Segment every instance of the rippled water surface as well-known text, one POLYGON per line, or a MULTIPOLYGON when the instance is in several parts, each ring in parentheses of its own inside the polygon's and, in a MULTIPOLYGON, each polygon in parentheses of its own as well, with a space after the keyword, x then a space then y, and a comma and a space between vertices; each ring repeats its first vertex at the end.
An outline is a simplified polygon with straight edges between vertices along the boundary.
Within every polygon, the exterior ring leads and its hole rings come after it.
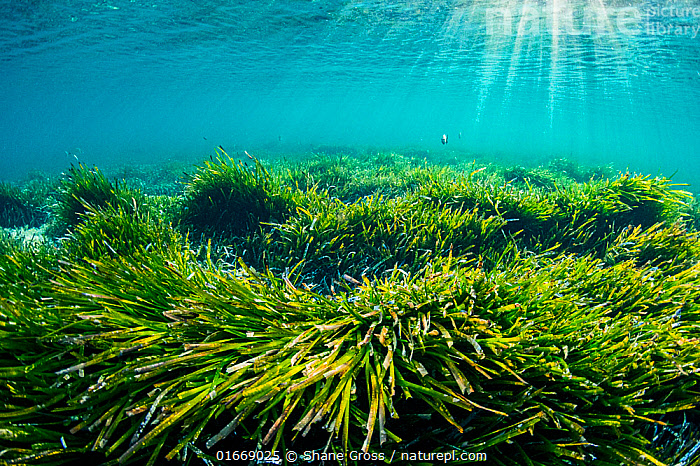
POLYGON ((543 2, 441 0, 409 1, 319 0, 226 2, 216 1, 61 1, 0 2, 0 176, 7 179, 24 176, 30 169, 61 170, 78 155, 90 164, 127 163, 209 155, 219 143, 232 150, 304 152, 325 144, 393 149, 416 148, 435 154, 448 151, 458 157, 498 157, 512 163, 531 163, 562 155, 583 162, 669 175, 678 170, 675 179, 700 184, 700 2, 626 2, 554 0, 543 2), (446 147, 439 142, 443 132, 450 136, 446 147))

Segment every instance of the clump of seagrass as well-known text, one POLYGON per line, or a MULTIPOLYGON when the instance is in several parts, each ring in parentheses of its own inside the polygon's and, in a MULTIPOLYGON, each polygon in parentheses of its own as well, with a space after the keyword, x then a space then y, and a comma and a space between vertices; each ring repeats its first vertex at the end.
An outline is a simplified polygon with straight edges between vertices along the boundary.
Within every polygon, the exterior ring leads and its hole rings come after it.
POLYGON ((459 179, 452 183, 446 183, 437 178, 420 186, 417 190, 418 195, 434 203, 468 209, 477 206, 486 215, 493 214, 500 215, 507 222, 504 232, 517 240, 524 246, 535 251, 554 249, 583 253, 603 254, 610 243, 621 231, 629 226, 649 227, 660 222, 673 222, 680 219, 690 197, 689 193, 675 189, 668 179, 636 175, 624 174, 613 180, 593 180, 582 184, 570 183, 551 192, 533 188, 524 190, 510 184, 497 185, 491 180, 484 182, 474 182, 468 178, 459 179))
POLYGON ((700 260, 700 239, 697 231, 688 230, 685 224, 677 223, 667 225, 659 223, 643 230, 640 226, 624 230, 609 247, 605 257, 607 263, 619 263, 626 260, 634 260, 637 266, 661 267, 665 274, 671 275, 697 264, 700 260))
POLYGON ((257 159, 251 158, 256 166, 252 169, 242 162, 236 162, 223 151, 215 161, 205 161, 187 183, 179 220, 183 226, 205 234, 240 235, 256 230, 262 222, 279 221, 289 214, 293 204, 289 190, 283 188, 277 179, 270 174, 257 159))
POLYGON ((503 171, 503 176, 509 183, 520 184, 529 188, 532 187, 542 188, 546 190, 550 190, 555 188, 556 179, 554 175, 547 170, 539 168, 533 169, 527 169, 521 166, 514 166, 503 171))
POLYGON ((605 166, 585 167, 572 160, 561 157, 550 160, 547 166, 547 170, 551 172, 563 175, 579 183, 587 182, 595 178, 601 179, 611 177, 614 173, 610 166, 605 166))
POLYGON ((515 258, 505 266, 488 271, 451 260, 439 261, 413 277, 398 270, 385 279, 333 296, 322 296, 270 275, 260 275, 243 264, 236 277, 197 263, 186 249, 68 264, 44 286, 45 295, 25 309, 43 308, 45 331, 15 324, 0 340, 4 362, 0 372, 11 388, 0 387, 5 404, 0 412, 0 427, 6 434, 4 459, 20 462, 42 458, 66 462, 92 451, 123 464, 153 463, 163 458, 185 461, 190 454, 214 462, 217 450, 249 448, 346 451, 414 450, 484 452, 491 461, 507 464, 659 464, 646 433, 668 413, 697 410, 700 342, 696 331, 700 316, 700 268, 694 265, 669 278, 651 267, 634 267, 627 261, 607 267, 599 260, 569 256, 515 258), (24 341, 34 344, 25 354, 11 353, 12 346, 24 341))
POLYGON ((12 228, 24 226, 35 227, 45 222, 47 215, 40 204, 27 192, 15 186, 5 183, 0 183, 0 227, 5 228, 12 228))
POLYGON ((499 216, 483 216, 477 207, 469 210, 431 204, 418 197, 409 196, 393 199, 371 196, 349 204, 336 199, 331 202, 319 203, 309 210, 299 207, 296 214, 282 224, 276 224, 268 238, 267 262, 261 265, 281 272, 301 264, 297 271, 304 279, 317 283, 338 279, 343 275, 375 277, 383 275, 398 267, 406 272, 415 273, 431 262, 448 256, 477 258, 498 249, 503 249, 504 238, 501 231, 506 222, 499 216))
POLYGON ((50 279, 52 272, 57 266, 57 261, 60 255, 54 244, 44 238, 34 238, 30 240, 22 236, 2 231, 0 235, 0 264, 0 305, 6 308, 1 314, 9 312, 16 317, 22 316, 20 309, 24 310, 18 303, 27 301, 32 302, 42 294, 41 285, 50 279))
POLYGON ((341 154, 336 156, 321 155, 317 155, 310 160, 298 164, 288 171, 288 177, 291 184, 304 191, 315 189, 322 191, 327 191, 333 195, 342 198, 346 195, 346 186, 352 182, 353 176, 359 170, 360 164, 356 158, 345 156, 341 154))
POLYGON ((326 192, 328 196, 352 203, 364 197, 381 195, 385 198, 391 198, 405 194, 413 189, 423 180, 429 176, 430 170, 425 166, 414 166, 411 160, 398 154, 388 153, 376 153, 371 156, 367 153, 362 157, 347 155, 317 156, 310 160, 300 163, 288 170, 285 177, 290 185, 298 187, 302 191, 316 190, 320 192, 326 192))
POLYGON ((690 201, 687 209, 688 213, 689 225, 692 229, 696 231, 700 231, 700 201, 698 198, 698 194, 695 194, 690 201))
POLYGON ((132 212, 136 209, 135 205, 141 201, 141 192, 131 190, 117 180, 110 182, 96 167, 91 169, 80 164, 70 168, 62 180, 59 189, 57 203, 54 208, 54 229, 62 232, 79 224, 85 213, 91 209, 99 209, 109 206, 116 208, 120 207, 127 212, 132 212))
POLYGON ((82 222, 75 226, 69 234, 65 249, 68 255, 80 259, 98 259, 105 256, 117 257, 130 255, 141 250, 153 253, 174 248, 182 247, 182 240, 179 233, 161 219, 151 215, 147 206, 134 204, 133 209, 126 210, 121 206, 114 207, 109 205, 101 209, 90 208, 84 213, 82 222))

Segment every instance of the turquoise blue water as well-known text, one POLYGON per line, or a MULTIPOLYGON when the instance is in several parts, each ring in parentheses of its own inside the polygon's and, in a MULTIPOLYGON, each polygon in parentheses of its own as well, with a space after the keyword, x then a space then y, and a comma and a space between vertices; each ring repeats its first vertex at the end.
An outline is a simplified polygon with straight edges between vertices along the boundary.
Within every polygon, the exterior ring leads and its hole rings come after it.
POLYGON ((32 169, 61 171, 77 157, 90 164, 136 163, 206 157, 220 144, 228 150, 303 152, 325 145, 393 150, 420 149, 436 155, 503 160, 508 163, 531 164, 562 156, 587 164, 613 164, 615 168, 669 175, 677 171, 674 179, 700 185, 700 2, 626 2, 556 0, 539 2, 443 0, 409 1, 306 0, 278 1, 69 0, 0 2, 0 179, 23 177, 32 169), (440 143, 444 133, 449 137, 447 146, 440 143))

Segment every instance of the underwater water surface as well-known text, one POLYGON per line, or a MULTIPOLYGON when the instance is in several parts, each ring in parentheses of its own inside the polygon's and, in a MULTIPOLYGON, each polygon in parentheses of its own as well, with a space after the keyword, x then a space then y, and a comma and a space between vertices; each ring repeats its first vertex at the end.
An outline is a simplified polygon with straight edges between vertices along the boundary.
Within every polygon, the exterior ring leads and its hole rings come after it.
POLYGON ((496 157, 520 165, 557 157, 668 176, 678 171, 673 180, 697 184, 700 179, 700 35, 700 2, 571 1, 561 0, 527 2, 466 0, 370 1, 349 0, 215 1, 74 0, 65 2, 37 1, 0 3, 0 172, 3 179, 23 178, 31 169, 61 171, 77 158, 94 165, 207 157, 220 144, 230 151, 245 149, 286 153, 309 152, 320 146, 375 147, 392 150, 413 148, 466 159, 496 157), (448 134, 448 145, 441 144, 441 135, 448 134))

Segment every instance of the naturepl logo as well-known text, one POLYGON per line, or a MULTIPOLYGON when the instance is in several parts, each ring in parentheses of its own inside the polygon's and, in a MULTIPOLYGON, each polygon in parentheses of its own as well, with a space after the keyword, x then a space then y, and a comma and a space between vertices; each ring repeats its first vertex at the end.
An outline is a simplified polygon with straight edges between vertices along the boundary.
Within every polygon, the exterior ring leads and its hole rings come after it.
POLYGON ((402 452, 400 456, 401 461, 422 461, 429 462, 433 464, 441 463, 446 464, 455 461, 463 462, 467 461, 472 462, 483 462, 487 461, 487 454, 482 452, 469 452, 452 450, 454 451, 435 453, 437 452, 402 452))

